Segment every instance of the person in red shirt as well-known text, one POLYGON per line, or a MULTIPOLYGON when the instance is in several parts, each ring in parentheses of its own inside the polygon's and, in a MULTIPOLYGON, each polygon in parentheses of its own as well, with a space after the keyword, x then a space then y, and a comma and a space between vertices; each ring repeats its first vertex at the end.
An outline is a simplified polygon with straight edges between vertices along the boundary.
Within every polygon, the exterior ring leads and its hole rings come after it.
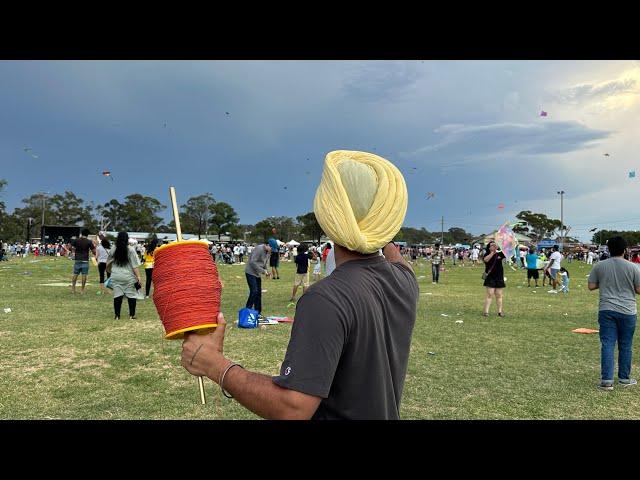
POLYGON ((640 263, 640 252, 635 252, 637 253, 634 253, 631 259, 632 262, 635 263, 640 263))
POLYGON ((327 243, 324 250, 323 249, 322 258, 322 262, 326 264, 326 259, 332 247, 330 243, 327 243))

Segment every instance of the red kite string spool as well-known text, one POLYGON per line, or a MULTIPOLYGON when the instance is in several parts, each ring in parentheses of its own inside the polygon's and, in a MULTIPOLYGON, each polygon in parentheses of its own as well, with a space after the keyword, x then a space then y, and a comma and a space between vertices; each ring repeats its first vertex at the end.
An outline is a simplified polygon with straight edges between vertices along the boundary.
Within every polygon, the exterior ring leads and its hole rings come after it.
POLYGON ((206 243, 201 241, 181 241, 162 246, 155 250, 153 278, 154 288, 153 300, 165 330, 165 339, 183 339, 185 332, 213 328, 217 327, 217 317, 220 309, 221 286, 216 265, 213 261, 206 243))

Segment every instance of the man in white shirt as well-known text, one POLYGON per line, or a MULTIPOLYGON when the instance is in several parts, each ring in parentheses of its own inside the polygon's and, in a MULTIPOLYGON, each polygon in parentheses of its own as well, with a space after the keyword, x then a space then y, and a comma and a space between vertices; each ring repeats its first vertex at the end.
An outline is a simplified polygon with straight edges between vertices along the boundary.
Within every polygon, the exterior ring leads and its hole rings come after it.
POLYGON ((552 280, 552 289, 547 293, 558 293, 557 288, 558 282, 557 275, 561 267, 561 262, 563 258, 562 254, 559 251, 559 246, 554 244, 553 248, 553 252, 550 257, 549 270, 550 275, 552 280))
POLYGON ((590 250, 588 253, 587 258, 587 263, 588 265, 592 265, 593 263, 594 255, 593 251, 590 250))

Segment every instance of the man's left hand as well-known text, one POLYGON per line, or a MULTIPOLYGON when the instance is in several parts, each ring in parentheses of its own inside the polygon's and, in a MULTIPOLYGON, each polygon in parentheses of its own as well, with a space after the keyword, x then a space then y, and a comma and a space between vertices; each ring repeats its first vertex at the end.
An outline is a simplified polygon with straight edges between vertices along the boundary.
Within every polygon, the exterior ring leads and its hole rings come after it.
POLYGON ((191 333, 185 333, 185 339, 183 342, 183 348, 181 360, 182 366, 191 374, 197 376, 207 376, 217 383, 219 375, 221 369, 226 361, 223 355, 223 349, 224 335, 226 324, 223 314, 219 313, 217 320, 218 325, 213 332, 205 334, 191 333))

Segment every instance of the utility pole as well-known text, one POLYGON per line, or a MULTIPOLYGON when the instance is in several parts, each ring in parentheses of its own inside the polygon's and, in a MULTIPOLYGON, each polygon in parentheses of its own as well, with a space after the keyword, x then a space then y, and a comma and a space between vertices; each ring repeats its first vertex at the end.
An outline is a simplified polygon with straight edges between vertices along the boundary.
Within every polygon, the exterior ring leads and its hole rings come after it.
POLYGON ((444 218, 442 215, 441 222, 441 244, 442 246, 444 242, 443 241, 444 223, 444 218))
POLYGON ((564 231, 563 210, 563 196, 565 192, 563 191, 556 192, 560 195, 561 199, 561 241, 562 249, 563 251, 564 243, 564 231))
POLYGON ((44 243, 45 239, 44 238, 44 234, 45 214, 45 194, 46 193, 42 192, 42 212, 41 233, 41 243, 45 244, 44 243))

